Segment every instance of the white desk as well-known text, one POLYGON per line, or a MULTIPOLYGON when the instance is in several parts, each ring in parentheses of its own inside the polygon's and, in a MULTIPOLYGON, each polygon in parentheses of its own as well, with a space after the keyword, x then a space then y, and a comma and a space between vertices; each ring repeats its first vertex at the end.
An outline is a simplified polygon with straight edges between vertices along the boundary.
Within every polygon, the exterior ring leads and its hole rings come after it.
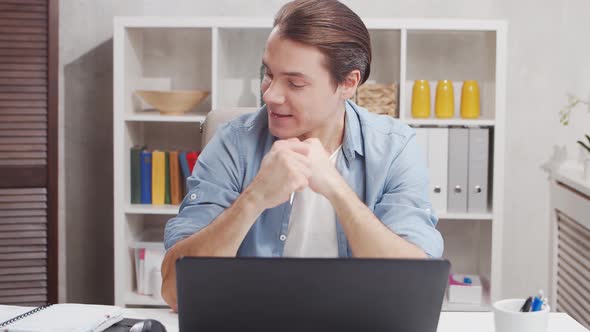
MULTIPOLYGON (((482 332, 494 332, 493 316, 493 312, 443 312, 441 315, 437 332, 471 332, 475 331, 482 332)), ((163 323, 166 327, 168 332, 178 332, 178 318, 176 314, 169 310, 165 309, 131 309, 127 308, 125 311, 125 317, 130 318, 143 319, 148 318, 155 319, 163 323)), ((589 332, 585 328, 565 313, 550 313, 549 328, 547 332, 589 332)))

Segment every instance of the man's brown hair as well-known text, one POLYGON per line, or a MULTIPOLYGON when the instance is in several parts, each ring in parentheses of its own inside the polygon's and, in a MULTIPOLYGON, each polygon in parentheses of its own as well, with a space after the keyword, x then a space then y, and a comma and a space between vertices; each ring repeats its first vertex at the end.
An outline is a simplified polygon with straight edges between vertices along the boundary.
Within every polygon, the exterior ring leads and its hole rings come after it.
POLYGON ((370 36, 366 27, 358 15, 345 5, 336 0, 295 0, 284 5, 277 14, 274 21, 274 27, 278 27, 279 35, 283 38, 318 48, 326 57, 326 66, 333 80, 337 85, 343 82, 352 70, 358 69, 361 75, 359 85, 366 81, 370 73, 371 53, 370 36))

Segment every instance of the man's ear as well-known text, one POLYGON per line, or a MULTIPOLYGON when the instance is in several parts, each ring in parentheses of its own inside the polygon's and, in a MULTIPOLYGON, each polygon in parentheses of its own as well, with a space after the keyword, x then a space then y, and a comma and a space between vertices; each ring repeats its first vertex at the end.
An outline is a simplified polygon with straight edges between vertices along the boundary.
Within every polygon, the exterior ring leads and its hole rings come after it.
POLYGON ((349 99, 353 97, 360 82, 361 75, 359 70, 352 70, 347 76, 344 81, 340 84, 341 90, 341 99, 349 99))

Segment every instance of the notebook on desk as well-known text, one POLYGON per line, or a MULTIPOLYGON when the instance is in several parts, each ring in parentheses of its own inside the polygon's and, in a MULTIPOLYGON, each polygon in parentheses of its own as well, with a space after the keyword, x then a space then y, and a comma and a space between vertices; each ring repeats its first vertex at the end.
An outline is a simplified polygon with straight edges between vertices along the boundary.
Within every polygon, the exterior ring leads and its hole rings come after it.
POLYGON ((47 332, 55 331, 82 332, 101 332, 123 319, 123 308, 113 306, 95 305, 73 304, 68 303, 51 305, 36 308, 8 306, 0 306, 0 330, 3 332, 47 332))

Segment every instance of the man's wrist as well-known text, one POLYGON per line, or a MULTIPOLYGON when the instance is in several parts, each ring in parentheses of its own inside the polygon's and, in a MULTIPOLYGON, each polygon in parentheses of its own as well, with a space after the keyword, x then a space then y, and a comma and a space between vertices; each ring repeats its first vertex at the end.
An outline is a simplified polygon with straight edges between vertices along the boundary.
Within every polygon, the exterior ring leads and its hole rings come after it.
POLYGON ((239 203, 241 208, 247 211, 250 211, 257 215, 261 214, 265 210, 264 195, 259 193, 250 185, 238 198, 239 203))
POLYGON ((340 200, 346 200, 349 194, 352 190, 339 173, 337 177, 336 175, 333 180, 329 182, 330 184, 324 195, 332 204, 334 207, 340 200))

